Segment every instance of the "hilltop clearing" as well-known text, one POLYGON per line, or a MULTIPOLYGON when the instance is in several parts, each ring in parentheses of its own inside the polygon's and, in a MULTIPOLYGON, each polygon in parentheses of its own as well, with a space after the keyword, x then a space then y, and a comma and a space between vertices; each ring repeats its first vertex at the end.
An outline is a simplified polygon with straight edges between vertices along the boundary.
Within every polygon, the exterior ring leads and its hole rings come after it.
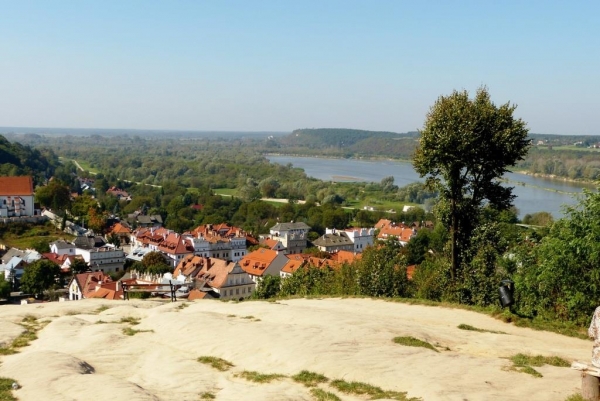
POLYGON ((124 400, 314 400, 325 399, 356 400, 379 399, 412 400, 562 400, 579 391, 580 373, 567 367, 531 365, 537 375, 524 373, 508 359, 518 354, 587 361, 591 352, 591 342, 550 333, 515 327, 487 316, 464 310, 414 305, 366 299, 298 299, 273 302, 214 302, 208 301, 165 303, 150 301, 113 301, 93 300, 0 307, 0 340, 7 355, 0 356, 0 376, 16 380, 22 387, 13 393, 20 400, 80 400, 99 399, 124 400), (11 347, 22 333, 36 331, 28 346, 11 347))

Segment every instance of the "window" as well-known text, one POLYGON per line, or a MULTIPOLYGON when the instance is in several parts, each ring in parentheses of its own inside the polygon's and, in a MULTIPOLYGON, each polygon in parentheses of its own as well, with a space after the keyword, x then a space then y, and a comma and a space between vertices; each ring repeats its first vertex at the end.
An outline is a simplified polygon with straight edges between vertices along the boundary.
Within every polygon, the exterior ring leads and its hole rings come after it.
POLYGON ((236 295, 239 295, 239 289, 240 288, 236 289, 236 295))

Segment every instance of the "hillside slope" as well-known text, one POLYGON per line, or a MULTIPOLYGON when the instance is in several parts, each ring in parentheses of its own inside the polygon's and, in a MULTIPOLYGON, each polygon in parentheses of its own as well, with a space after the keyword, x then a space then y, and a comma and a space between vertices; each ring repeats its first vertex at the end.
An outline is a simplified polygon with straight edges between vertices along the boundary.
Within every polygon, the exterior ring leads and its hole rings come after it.
MULTIPOLYGON (((518 353, 562 357, 566 359, 589 360, 591 342, 517 327, 474 312, 363 299, 300 300, 274 302, 222 302, 202 301, 174 304, 151 301, 115 301, 93 300, 0 307, 0 343, 7 343, 24 329, 19 324, 26 315, 50 322, 38 334, 38 339, 15 355, 0 356, 0 376, 17 380, 23 387, 15 392, 20 401, 37 400, 198 400, 202 395, 211 394, 218 400, 313 400, 310 389, 289 378, 303 370, 320 373, 332 380, 358 381, 426 400, 518 400, 561 401, 579 390, 581 380, 578 372, 562 367, 543 366, 534 368, 542 374, 541 378, 510 370, 511 362, 505 358, 518 353), (412 336, 436 345, 438 351, 395 344, 392 339, 398 336, 412 336), (244 370, 288 376, 266 383, 253 383, 241 377, 244 370), (197 361, 201 355, 222 358, 234 364, 229 371, 220 371, 197 361), (457 329, 460 323, 507 334, 484 333, 457 329), (140 323, 134 326, 120 321, 129 318, 139 318, 140 323), (131 336, 125 335, 122 329, 142 330, 131 336)), ((367 400, 365 396, 343 394, 330 383, 318 384, 322 390, 336 394, 342 400, 367 400)))

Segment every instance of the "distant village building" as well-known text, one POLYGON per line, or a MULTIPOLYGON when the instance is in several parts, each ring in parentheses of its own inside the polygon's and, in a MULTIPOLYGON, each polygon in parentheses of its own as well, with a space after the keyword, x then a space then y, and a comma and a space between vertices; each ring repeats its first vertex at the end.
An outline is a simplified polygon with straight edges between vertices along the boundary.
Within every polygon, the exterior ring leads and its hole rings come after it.
POLYGON ((33 181, 31 176, 19 176, 15 177, 0 177, 0 217, 12 217, 35 216, 34 201, 34 194, 33 181))
POLYGON ((184 234, 187 240, 194 248, 194 254, 206 257, 218 258, 235 262, 241 260, 247 253, 247 235, 245 231, 239 228, 223 224, 214 225, 212 224, 206 224, 198 227, 188 234, 184 234))
POLYGON ((122 243, 129 243, 131 234, 131 230, 126 223, 122 222, 116 222, 113 226, 112 225, 108 231, 107 237, 113 234, 117 236, 122 243))
POLYGON ((289 259, 282 253, 268 249, 262 248, 248 254, 239 262, 242 269, 249 274, 253 282, 259 285, 261 279, 268 275, 274 275, 279 276, 282 269, 289 259))
POLYGON ((74 243, 71 243, 61 239, 53 242, 49 244, 51 253, 59 255, 76 255, 76 247, 74 243))
POLYGON ((159 215, 145 215, 137 213, 132 213, 134 214, 129 214, 127 218, 127 222, 133 227, 143 228, 152 227, 157 228, 162 227, 163 223, 162 217, 159 215))
POLYGON ((135 282, 135 280, 114 281, 107 275, 101 272, 92 272, 77 274, 73 276, 68 286, 69 300, 74 301, 89 298, 99 298, 115 300, 123 299, 123 292, 122 283, 128 283, 135 282))
POLYGON ((189 295, 193 299, 205 298, 204 294, 212 292, 220 299, 237 299, 246 298, 250 296, 254 290, 256 284, 246 272, 240 267, 239 263, 225 260, 193 255, 189 255, 178 264, 172 276, 179 282, 189 283, 194 289, 189 295))
POLYGON ((124 268, 125 254, 123 250, 112 245, 107 245, 101 236, 78 236, 74 242, 76 255, 81 255, 92 271, 109 272, 119 272, 124 268))
POLYGON ((352 228, 341 230, 326 228, 326 233, 316 241, 313 242, 314 245, 327 252, 334 252, 344 250, 359 253, 363 252, 368 246, 372 246, 374 242, 374 238, 375 228, 352 228), (327 241, 328 235, 330 240, 327 241), (348 246, 351 242, 352 246, 348 246), (318 241, 322 239, 324 241, 318 241))
POLYGON ((125 200, 129 201, 132 199, 129 193, 121 189, 114 186, 113 186, 107 190, 106 193, 110 195, 116 196, 119 200, 125 200))
POLYGON ((323 235, 314 241, 313 240, 313 244, 320 250, 326 252, 333 252, 342 250, 349 251, 354 251, 354 244, 345 231, 336 231, 335 229, 323 235))
POLYGON ((382 219, 375 225, 379 230, 378 239, 383 240, 392 239, 397 240, 400 244, 404 246, 408 244, 408 242, 417 235, 417 225, 408 226, 403 223, 397 224, 386 219, 382 219))
POLYGON ((279 223, 270 228, 270 235, 271 239, 279 241, 285 246, 285 254, 294 253, 301 253, 305 251, 308 244, 307 237, 310 227, 306 224, 302 222, 296 223, 290 222, 292 223, 279 223))
POLYGON ((157 250, 161 252, 165 255, 170 266, 175 267, 184 258, 189 255, 194 255, 194 247, 186 241, 186 237, 180 234, 172 232, 167 235, 164 238, 159 244, 157 250))

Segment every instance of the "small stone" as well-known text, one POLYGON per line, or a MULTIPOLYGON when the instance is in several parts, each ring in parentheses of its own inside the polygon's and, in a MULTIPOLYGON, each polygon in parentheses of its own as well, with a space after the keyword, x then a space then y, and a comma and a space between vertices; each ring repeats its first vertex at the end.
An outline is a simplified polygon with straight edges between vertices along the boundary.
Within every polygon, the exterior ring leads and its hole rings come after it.
POLYGON ((20 387, 20 385, 18 383, 14 382, 12 384, 12 389, 15 390, 19 389, 20 387))

